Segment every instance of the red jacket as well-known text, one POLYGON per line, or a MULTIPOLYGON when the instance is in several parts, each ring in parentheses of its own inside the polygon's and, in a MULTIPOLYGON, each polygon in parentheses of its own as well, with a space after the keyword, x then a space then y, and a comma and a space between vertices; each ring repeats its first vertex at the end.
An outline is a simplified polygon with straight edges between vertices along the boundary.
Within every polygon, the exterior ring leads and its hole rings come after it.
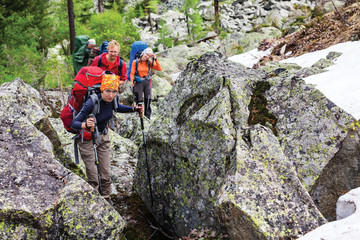
POLYGON ((127 73, 125 61, 121 60, 119 56, 117 56, 115 63, 111 69, 109 67, 109 63, 106 57, 106 55, 109 53, 104 53, 99 56, 95 57, 91 65, 92 66, 98 66, 99 61, 99 58, 101 58, 101 66, 98 67, 102 68, 104 70, 110 71, 115 74, 120 76, 120 80, 123 81, 127 80, 127 73), (120 63, 120 59, 122 62, 121 75, 119 74, 118 69, 120 63))

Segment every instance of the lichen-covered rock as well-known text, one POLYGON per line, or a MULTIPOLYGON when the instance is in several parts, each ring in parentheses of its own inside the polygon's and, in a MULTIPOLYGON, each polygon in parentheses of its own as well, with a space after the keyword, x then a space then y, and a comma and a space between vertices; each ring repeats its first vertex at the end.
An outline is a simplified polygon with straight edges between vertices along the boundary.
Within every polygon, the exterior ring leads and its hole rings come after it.
POLYGON ((295 166, 299 177, 308 190, 309 190, 335 153, 339 151, 342 142, 347 135, 351 125, 355 120, 351 115, 345 112, 324 96, 321 92, 310 85, 305 84, 303 80, 291 75, 287 75, 285 71, 281 76, 270 78, 271 88, 264 93, 268 101, 268 109, 277 119, 276 127, 278 132, 278 138, 285 155, 292 161, 295 166))
POLYGON ((0 96, 1 110, 14 113, 9 117, 13 118, 19 114, 26 117, 34 124, 43 118, 50 116, 51 112, 49 108, 43 104, 43 101, 38 91, 31 87, 22 80, 17 78, 11 82, 3 83, 1 86, 0 96), (13 112, 15 107, 16 111, 17 112, 13 112))
POLYGON ((67 104, 70 90, 68 89, 63 89, 62 91, 58 90, 41 90, 40 93, 42 99, 45 105, 49 107, 51 111, 53 119, 54 118, 58 118, 60 117, 60 113, 63 108, 67 104))
POLYGON ((41 105, 37 103, 38 92, 17 78, 12 82, 0 85, 0 101, 1 105, 0 110, 0 223, 0 239, 72 239, 76 238, 89 239, 119 239, 125 223, 120 215, 82 179, 71 172, 59 163, 54 156, 54 149, 49 139, 34 126, 44 124, 47 115, 41 109, 41 105))
POLYGON ((317 210, 310 196, 302 185, 298 178, 294 167, 284 154, 276 138, 269 129, 260 125, 255 125, 239 135, 235 153, 236 159, 235 174, 228 176, 219 194, 218 205, 219 221, 227 227, 231 239, 275 239, 294 238, 311 230, 324 223, 324 219, 320 217, 321 213, 317 210), (242 135, 247 135, 246 139, 242 139, 242 135), (302 203, 297 202, 301 199, 302 203))
POLYGON ((338 151, 322 171, 322 172, 311 189, 310 193, 319 209, 328 220, 336 220, 336 204, 340 196, 349 191, 360 186, 360 173, 359 175, 360 163, 359 159, 360 153, 360 139, 358 130, 360 126, 358 124, 353 126, 354 130, 348 132, 338 151))
POLYGON ((86 174, 85 165, 81 160, 77 166, 75 160, 74 140, 74 139, 75 134, 68 132, 64 127, 62 120, 59 118, 48 118, 49 123, 48 125, 42 124, 43 128, 42 132, 49 138, 53 145, 55 149, 55 154, 57 151, 57 157, 62 164, 78 174, 80 176, 86 179, 85 172, 86 174), (49 129, 44 133, 44 128, 49 129))
MULTIPOLYGON (((163 102, 164 108, 160 110, 147 134, 148 159, 153 205, 151 201, 146 162, 142 154, 144 149, 140 149, 135 185, 138 192, 161 225, 179 236, 185 235, 193 228, 204 227, 230 233, 245 232, 249 229, 255 229, 256 235, 248 234, 244 236, 262 236, 266 239, 276 239, 289 237, 311 230, 325 221, 297 177, 296 167, 292 167, 292 160, 282 153, 276 138, 271 134, 276 134, 276 120, 264 125, 274 129, 262 131, 254 131, 251 138, 247 132, 249 121, 256 117, 257 109, 249 106, 254 102, 254 96, 265 98, 254 92, 258 85, 265 81, 270 86, 274 83, 266 80, 270 76, 262 71, 248 69, 238 64, 229 62, 217 52, 205 54, 189 64, 163 102), (243 148, 251 149, 251 139, 259 139, 255 150, 238 151, 243 148), (246 216, 241 224, 235 224, 237 216, 246 216), (242 206, 249 202, 248 208, 242 206), (245 153, 252 153, 251 157, 245 153)), ((267 104, 258 106, 265 110, 267 104)), ((267 114, 270 120, 272 114, 267 114)))

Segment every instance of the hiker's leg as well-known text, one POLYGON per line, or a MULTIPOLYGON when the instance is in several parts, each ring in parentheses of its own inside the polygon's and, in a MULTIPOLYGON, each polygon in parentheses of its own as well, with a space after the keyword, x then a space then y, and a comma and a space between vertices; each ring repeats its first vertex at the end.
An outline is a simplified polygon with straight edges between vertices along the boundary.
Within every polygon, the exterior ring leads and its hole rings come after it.
POLYGON ((146 80, 148 81, 144 81, 144 96, 145 112, 145 116, 149 118, 150 120, 151 111, 151 107, 150 107, 152 91, 150 84, 150 81, 146 80))
POLYGON ((145 98, 144 101, 145 112, 144 115, 148 118, 150 119, 151 113, 152 112, 151 109, 150 102, 151 104, 151 99, 145 98))
POLYGON ((102 189, 103 197, 106 198, 110 197, 111 193, 111 181, 110 160, 110 142, 108 134, 101 134, 100 137, 100 143, 97 147, 98 158, 99 160, 99 167, 101 179, 101 185, 102 189))
POLYGON ((94 148, 91 140, 85 140, 81 143, 81 139, 78 139, 78 145, 81 157, 84 163, 86 168, 87 181, 97 192, 99 186, 98 181, 98 177, 97 168, 95 162, 94 148))
POLYGON ((136 103, 142 102, 143 100, 143 84, 144 80, 143 82, 136 83, 134 87, 134 94, 136 103))

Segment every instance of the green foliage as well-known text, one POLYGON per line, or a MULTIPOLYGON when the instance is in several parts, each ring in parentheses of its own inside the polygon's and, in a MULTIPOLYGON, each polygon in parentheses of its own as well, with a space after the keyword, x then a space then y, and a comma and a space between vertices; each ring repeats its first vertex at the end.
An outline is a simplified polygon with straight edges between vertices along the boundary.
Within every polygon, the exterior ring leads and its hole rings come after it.
MULTIPOLYGON (((32 1, 19 1, 15 0, 5 2, 0 8, 0 25, 1 31, 0 46, 0 54, 2 57, 0 60, 0 83, 11 81, 17 77, 21 78, 26 82, 34 87, 40 87, 46 77, 45 69, 48 63, 44 58, 47 53, 47 49, 64 39, 68 36, 68 24, 67 15, 63 10, 65 1, 60 1, 49 5, 49 1, 36 0, 32 1)), ((55 68, 58 66, 52 66, 55 68)))
POLYGON ((4 48, 3 52, 5 55, 0 61, 0 84, 2 83, 11 81, 18 77, 22 79, 30 85, 36 88, 57 88, 71 85, 73 81, 73 76, 69 75, 69 72, 72 72, 72 64, 69 65, 69 60, 65 59, 64 61, 56 59, 55 57, 45 58, 45 52, 39 53, 34 47, 27 47, 26 45, 22 45, 17 48, 4 48))
POLYGON ((109 1, 105 2, 104 7, 104 8, 108 10, 112 9, 116 9, 120 14, 124 14, 125 12, 125 8, 126 4, 127 4, 125 0, 115 0, 113 1, 109 1), (116 8, 115 6, 116 4, 116 8))
POLYGON ((311 14, 313 18, 320 17, 324 15, 324 10, 322 6, 315 6, 311 13, 311 14))
POLYGON ((138 33, 136 28, 129 22, 124 22, 125 18, 116 10, 110 10, 101 14, 92 16, 89 26, 91 31, 87 35, 91 37, 91 38, 95 38, 98 43, 100 43, 105 40, 109 41, 113 39, 118 41, 120 45, 120 55, 124 57, 124 58, 129 56, 131 44, 135 41, 140 39, 139 33, 138 33))
POLYGON ((146 8, 150 10, 152 13, 156 13, 158 12, 158 8, 160 3, 159 0, 148 0, 147 5, 146 3, 146 8))
POLYGON ((300 16, 296 17, 295 21, 290 24, 290 26, 294 26, 305 25, 305 22, 307 18, 306 16, 300 16))
POLYGON ((277 122, 277 118, 271 113, 269 111, 267 107, 267 103, 268 103, 266 98, 264 95, 265 91, 269 90, 270 89, 270 85, 269 83, 265 81, 261 81, 261 82, 256 83, 255 89, 253 90, 253 94, 250 103, 248 107, 250 114, 249 113, 248 123, 251 127, 259 123, 264 126, 268 126, 273 132, 275 136, 278 136, 278 134, 276 126, 277 122))
POLYGON ((85 24, 89 22, 91 18, 91 16, 96 14, 95 10, 96 6, 95 6, 93 1, 91 0, 73 0, 74 9, 75 19, 79 24, 85 24))
POLYGON ((13 1, 6 1, 0 5, 0 31, 2 34, 0 40, 0 45, 6 44, 9 47, 13 47, 24 44, 30 47, 35 47, 39 50, 44 50, 50 45, 45 35, 48 34, 48 29, 51 24, 51 20, 49 16, 49 5, 48 1, 37 0, 31 1, 23 1, 15 0, 13 1))
POLYGON ((228 35, 229 34, 225 31, 221 29, 219 32, 219 35, 220 39, 226 39, 226 38, 228 35))
POLYGON ((38 79, 41 77, 39 73, 40 68, 43 56, 43 54, 39 54, 34 47, 29 47, 25 45, 21 45, 16 48, 8 48, 2 45, 2 58, 0 58, 0 83, 11 81, 18 77, 19 77, 29 84, 33 86, 38 86, 39 84, 38 79))
POLYGON ((145 16, 144 10, 145 2, 146 1, 141 1, 143 2, 137 2, 137 3, 133 9, 133 11, 132 9, 134 15, 136 16, 134 17, 140 18, 145 16))
POLYGON ((190 34, 190 38, 194 41, 201 38, 202 36, 203 30, 202 26, 203 20, 201 16, 197 7, 198 3, 199 5, 199 0, 185 0, 183 9, 185 12, 186 17, 187 15, 188 20, 187 25, 188 23, 188 31, 190 34))
POLYGON ((168 28, 165 23, 165 21, 161 20, 159 26, 160 24, 160 32, 159 30, 160 35, 160 39, 158 41, 159 45, 160 43, 169 48, 173 46, 173 39, 170 37, 168 36, 171 34, 168 28))
POLYGON ((49 56, 43 63, 41 71, 46 74, 44 77, 40 87, 44 89, 61 88, 67 87, 72 85, 74 80, 73 81, 74 76, 72 74, 68 74, 73 72, 72 62, 71 57, 66 58, 62 60, 60 60, 56 58, 58 56, 49 56))
POLYGON ((236 52, 235 54, 240 54, 244 52, 244 50, 242 46, 238 44, 233 44, 233 49, 237 51, 236 52))
POLYGON ((251 32, 260 32, 258 31, 262 28, 269 27, 271 27, 271 25, 269 24, 264 23, 266 24, 260 24, 256 26, 253 27, 252 30, 248 31, 251 32))

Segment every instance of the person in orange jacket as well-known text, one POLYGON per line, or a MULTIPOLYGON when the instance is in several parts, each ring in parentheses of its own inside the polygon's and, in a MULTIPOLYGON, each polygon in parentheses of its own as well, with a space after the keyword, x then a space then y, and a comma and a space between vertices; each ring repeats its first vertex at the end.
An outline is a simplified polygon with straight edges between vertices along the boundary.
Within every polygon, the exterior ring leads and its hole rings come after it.
POLYGON ((161 66, 156 56, 150 48, 145 48, 147 49, 143 50, 139 58, 135 59, 132 63, 131 71, 130 75, 131 85, 132 85, 136 103, 138 105, 144 101, 144 106, 145 116, 150 119, 151 111, 151 107, 150 107, 152 91, 151 90, 151 69, 155 70, 160 71, 162 70, 161 66))

